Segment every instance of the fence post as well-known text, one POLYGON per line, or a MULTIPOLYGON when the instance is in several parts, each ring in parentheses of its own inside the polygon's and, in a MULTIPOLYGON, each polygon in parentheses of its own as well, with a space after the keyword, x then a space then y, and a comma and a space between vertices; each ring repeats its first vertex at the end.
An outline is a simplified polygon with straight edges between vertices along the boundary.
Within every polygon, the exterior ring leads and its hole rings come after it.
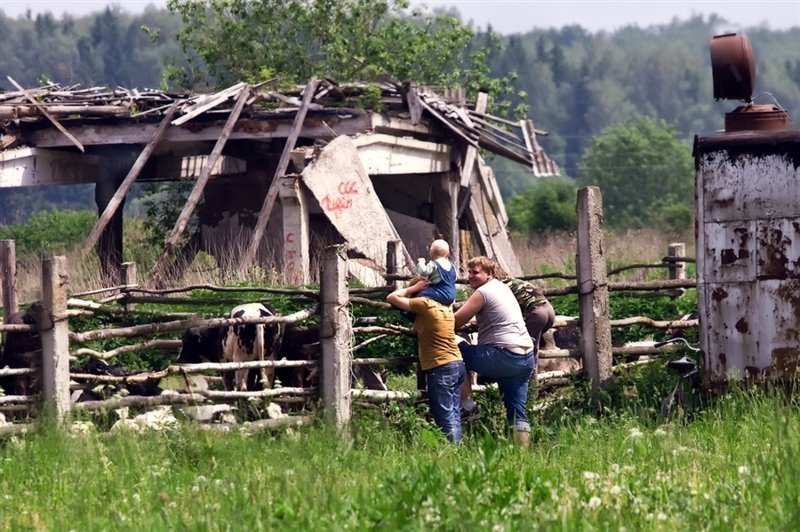
POLYGON ((321 276, 321 307, 322 317, 320 327, 320 340, 322 363, 321 392, 326 419, 334 423, 339 431, 346 431, 351 417, 351 383, 352 333, 348 308, 349 294, 347 279, 347 264, 346 249, 344 245, 327 246, 324 251, 321 276))
POLYGON ((19 308, 17 285, 15 242, 14 240, 0 240, 0 266, 2 273, 2 290, 3 294, 2 299, 4 322, 7 324, 12 314, 18 312, 19 308))
MULTIPOLYGON (((402 250, 402 242, 399 240, 392 240, 387 242, 387 255, 386 264, 387 274, 392 275, 399 275, 403 269, 404 265, 404 258, 402 250)), ((386 283, 394 290, 400 289, 404 283, 396 278, 386 283)))
MULTIPOLYGON (((669 279, 686 279, 686 263, 682 262, 670 261, 669 266, 669 279)), ((686 248, 685 243, 670 243, 668 246, 668 256, 671 258, 685 258, 685 254, 686 248)))
MULTIPOLYGON (((122 280, 122 284, 127 287, 138 286, 136 262, 125 262, 121 264, 122 280)), ((135 304, 126 301, 123 305, 124 312, 131 312, 135 310, 135 304)), ((127 295, 129 291, 125 287, 122 292, 127 295)))
POLYGON ((38 324, 40 332, 42 351, 42 368, 44 403, 45 410, 54 415, 56 420, 62 422, 70 409, 69 374, 69 340, 68 323, 66 317, 68 295, 67 291, 69 278, 67 271, 66 256, 58 256, 42 261, 42 299, 38 324))
POLYGON ((577 203, 578 230, 577 235, 577 274, 584 367, 591 381, 593 394, 596 399, 599 388, 607 384, 612 376, 612 357, 609 312, 609 294, 607 280, 607 271, 604 253, 602 197, 599 187, 585 187, 578 190, 577 203))

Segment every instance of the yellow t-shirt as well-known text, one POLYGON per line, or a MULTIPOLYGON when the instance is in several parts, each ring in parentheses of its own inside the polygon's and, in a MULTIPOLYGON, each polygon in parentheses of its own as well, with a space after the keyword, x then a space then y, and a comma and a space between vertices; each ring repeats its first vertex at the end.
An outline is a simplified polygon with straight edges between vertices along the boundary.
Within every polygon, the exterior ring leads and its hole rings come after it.
POLYGON ((428 298, 413 298, 409 300, 410 310, 417 315, 412 329, 417 332, 418 342, 418 353, 421 369, 426 370, 432 369, 447 363, 462 360, 456 341, 454 329, 454 319, 452 307, 440 304, 428 298))

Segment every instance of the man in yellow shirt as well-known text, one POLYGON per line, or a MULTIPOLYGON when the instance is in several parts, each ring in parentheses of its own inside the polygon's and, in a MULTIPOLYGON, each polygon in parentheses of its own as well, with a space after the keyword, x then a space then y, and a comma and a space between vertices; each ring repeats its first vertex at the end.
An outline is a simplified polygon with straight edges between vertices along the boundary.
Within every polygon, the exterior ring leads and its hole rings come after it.
POLYGON ((387 302, 402 310, 413 312, 416 316, 413 327, 417 334, 420 366, 426 378, 428 400, 434 421, 451 442, 460 442, 462 438, 460 410, 460 388, 465 379, 466 373, 465 366, 456 342, 453 311, 451 306, 442 304, 425 297, 413 297, 430 284, 424 279, 409 287, 396 290, 387 296, 387 302))

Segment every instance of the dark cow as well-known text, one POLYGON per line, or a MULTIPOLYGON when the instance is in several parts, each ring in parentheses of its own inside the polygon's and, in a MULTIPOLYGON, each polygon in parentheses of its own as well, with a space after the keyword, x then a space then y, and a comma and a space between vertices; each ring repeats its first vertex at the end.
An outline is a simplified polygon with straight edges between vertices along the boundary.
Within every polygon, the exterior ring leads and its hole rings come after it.
MULTIPOLYGON (((0 368, 6 367, 13 368, 36 368, 40 367, 41 340, 38 332, 7 332, 0 361, 0 368)), ((39 392, 40 386, 40 377, 38 373, 28 375, 0 377, 0 386, 6 394, 17 395, 31 395, 39 392)), ((32 311, 12 313, 7 324, 15 324, 36 325, 36 314, 32 311)))
MULTIPOLYGON (((318 360, 320 351, 319 346, 319 329, 316 325, 307 326, 292 324, 286 324, 278 355, 278 359, 297 360, 318 360)), ((276 368, 276 378, 282 386, 297 387, 312 387, 317 385, 318 380, 317 375, 318 369, 303 367, 296 367, 292 368, 276 368)))
MULTIPOLYGON (((73 402, 82 402, 107 399, 125 389, 130 395, 143 396, 154 396, 162 394, 162 390, 156 382, 146 381, 139 383, 131 383, 125 384, 117 383, 99 386, 92 384, 83 389, 76 390, 72 395, 73 402)), ((71 373, 124 377, 133 375, 126 370, 98 359, 91 359, 85 363, 70 368, 71 373)))
MULTIPOLYGON (((226 362, 243 362, 259 360, 274 360, 281 341, 281 327, 277 324, 243 324, 222 328, 209 328, 197 327, 188 329, 183 335, 181 351, 178 358, 178 363, 226 362)), ((271 387, 274 377, 274 368, 265 368, 261 371, 253 370, 237 370, 232 377, 230 372, 223 373, 223 381, 227 390, 257 390, 260 374, 262 387, 271 387)), ((230 314, 230 318, 262 317, 275 316, 275 312, 259 303, 249 303, 235 307, 230 314)))

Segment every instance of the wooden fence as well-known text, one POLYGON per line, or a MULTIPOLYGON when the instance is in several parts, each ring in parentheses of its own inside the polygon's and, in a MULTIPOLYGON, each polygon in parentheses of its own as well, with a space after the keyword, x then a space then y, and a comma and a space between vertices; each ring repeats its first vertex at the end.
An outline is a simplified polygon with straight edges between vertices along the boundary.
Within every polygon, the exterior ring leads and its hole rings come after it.
MULTIPOLYGON (((0 332, 38 332, 41 339, 40 369, 0 369, 0 377, 38 375, 42 383, 42 396, 0 395, 0 412, 22 411, 40 405, 61 421, 72 411, 93 411, 128 406, 193 405, 254 399, 271 400, 286 403, 320 398, 324 416, 337 427, 345 430, 350 419, 353 399, 372 402, 420 399, 424 391, 408 392, 353 389, 350 374, 359 366, 414 364, 416 357, 411 355, 380 358, 354 358, 354 352, 387 335, 413 335, 410 328, 395 325, 354 323, 348 308, 355 303, 383 309, 391 308, 383 301, 400 277, 389 269, 387 287, 350 289, 347 282, 347 258, 344 246, 333 246, 324 250, 320 290, 291 290, 250 287, 233 288, 199 285, 163 290, 149 290, 137 286, 135 264, 125 264, 126 277, 123 285, 77 294, 68 294, 68 267, 64 256, 44 260, 42 271, 42 299, 31 307, 37 315, 37 325, 2 324, 0 332), (108 360, 125 353, 147 349, 166 349, 177 353, 181 340, 152 337, 165 333, 183 332, 190 327, 222 327, 239 324, 283 324, 298 323, 317 316, 320 329, 319 356, 317 360, 289 360, 171 365, 164 370, 120 376, 69 373, 69 361, 80 356, 108 360), (267 295, 289 296, 306 306, 292 315, 260 318, 221 318, 203 319, 187 313, 151 313, 163 321, 123 327, 110 327, 80 332, 69 331, 69 318, 87 315, 141 315, 136 303, 170 303, 195 301, 174 295, 199 289, 221 292, 261 292, 267 295), (192 390, 189 374, 268 367, 306 367, 319 369, 319 389, 283 387, 253 391, 192 390), (187 391, 149 397, 131 396, 71 404, 71 391, 100 384, 132 384, 157 381, 171 375, 181 375, 187 384, 187 391), (82 346, 88 342, 113 338, 146 338, 102 352, 82 346)), ((633 347, 611 347, 611 328, 642 325, 656 329, 677 329, 697 327, 698 320, 656 320, 641 316, 609 320, 609 291, 659 291, 693 288, 696 281, 686 278, 684 244, 672 244, 661 264, 637 264, 606 272, 599 198, 590 187, 579 192, 578 275, 555 274, 525 277, 529 280, 556 277, 575 280, 574 286, 543 290, 548 297, 578 293, 580 316, 576 318, 559 317, 554 327, 580 327, 582 343, 578 349, 541 351, 540 358, 580 358, 595 390, 610 381, 614 355, 655 355, 671 348, 654 349, 652 343, 633 347), (650 282, 608 282, 607 277, 632 268, 668 268, 670 280, 650 282)), ((1 241, 0 246, 2 270, 3 308, 5 321, 17 310, 14 241, 1 241)), ((291 415, 283 418, 258 420, 253 427, 266 428, 308 423, 308 415, 291 415)), ((30 426, 21 423, 0 427, 0 434, 30 430, 30 426)), ((540 381, 565 379, 565 372, 540 373, 540 381)), ((399 243, 390 243, 388 256, 392 257, 399 243)), ((232 297, 230 303, 242 301, 232 297)))

